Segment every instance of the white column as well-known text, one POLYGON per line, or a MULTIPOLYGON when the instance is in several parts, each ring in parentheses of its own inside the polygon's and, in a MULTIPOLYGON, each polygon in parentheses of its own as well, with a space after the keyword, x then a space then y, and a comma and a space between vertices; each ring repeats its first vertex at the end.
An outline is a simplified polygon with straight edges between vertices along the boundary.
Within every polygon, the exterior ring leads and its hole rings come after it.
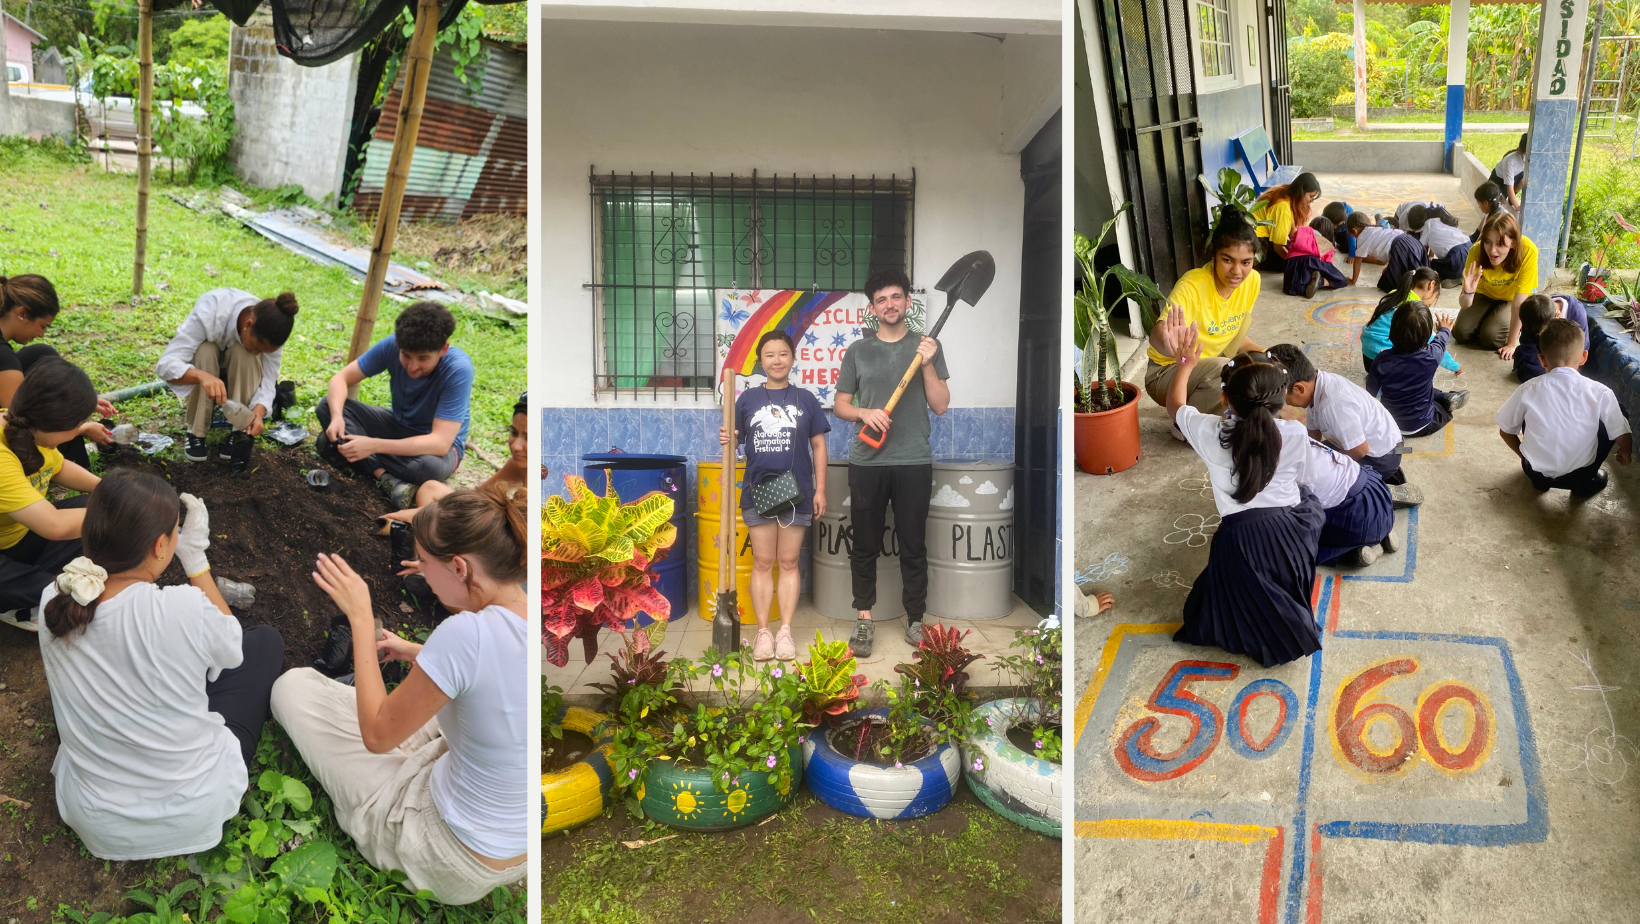
POLYGON ((1368 114, 1367 99, 1367 57, 1365 33, 1366 6, 1364 0, 1353 0, 1355 79, 1355 120, 1358 131, 1365 132, 1368 114))
POLYGON ((1447 90, 1445 114, 1445 167, 1450 172, 1457 172, 1454 160, 1455 144, 1461 139, 1466 87, 1468 28, 1470 0, 1451 0, 1447 68, 1447 90))

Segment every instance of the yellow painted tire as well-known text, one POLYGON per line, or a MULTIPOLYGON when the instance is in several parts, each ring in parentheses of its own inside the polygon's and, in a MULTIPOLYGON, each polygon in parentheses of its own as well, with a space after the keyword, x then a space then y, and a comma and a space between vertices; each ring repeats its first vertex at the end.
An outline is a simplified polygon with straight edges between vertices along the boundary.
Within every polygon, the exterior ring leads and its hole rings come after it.
POLYGON ((541 778, 544 822, 541 834, 548 835, 563 832, 598 817, 609 804, 613 775, 608 759, 611 748, 611 737, 609 733, 598 734, 599 726, 605 722, 607 715, 578 707, 560 707, 558 718, 564 730, 578 732, 594 739, 595 745, 593 751, 565 770, 544 774, 541 778))

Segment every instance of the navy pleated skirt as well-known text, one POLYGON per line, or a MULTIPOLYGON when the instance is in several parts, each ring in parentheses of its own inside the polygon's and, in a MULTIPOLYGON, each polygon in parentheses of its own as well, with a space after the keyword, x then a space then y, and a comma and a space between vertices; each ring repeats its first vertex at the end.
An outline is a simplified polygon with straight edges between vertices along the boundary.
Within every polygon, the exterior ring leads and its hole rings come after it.
POLYGON ((1173 638, 1182 643, 1215 647, 1255 659, 1265 667, 1296 660, 1321 649, 1320 634, 1311 606, 1318 543, 1327 515, 1314 495, 1304 488, 1301 502, 1293 507, 1250 509, 1224 517, 1212 540, 1207 567, 1195 581, 1184 606, 1184 625, 1173 638))
POLYGON ((1283 292, 1288 295, 1299 296, 1303 295, 1312 275, 1319 273, 1322 278, 1318 284, 1318 289, 1340 289, 1348 286, 1348 281, 1333 263, 1311 255, 1290 256, 1285 260, 1283 270, 1283 292))
POLYGON ((1404 273, 1417 267, 1430 265, 1426 249, 1416 236, 1406 233, 1397 236, 1392 242, 1384 269, 1380 276, 1377 288, 1388 293, 1396 290, 1404 273))
POLYGON ((1358 548, 1379 543, 1389 534, 1394 522, 1392 498, 1378 471, 1362 465, 1357 481, 1339 504, 1325 511, 1325 524, 1321 532, 1316 560, 1318 565, 1325 565, 1358 548))

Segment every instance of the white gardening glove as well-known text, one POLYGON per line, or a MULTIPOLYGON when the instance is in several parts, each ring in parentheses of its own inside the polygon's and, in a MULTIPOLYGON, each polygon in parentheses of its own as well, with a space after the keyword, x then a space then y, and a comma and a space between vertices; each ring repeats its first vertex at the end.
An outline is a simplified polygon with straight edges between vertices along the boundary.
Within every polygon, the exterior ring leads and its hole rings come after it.
POLYGON ((209 544, 209 516, 203 502, 192 494, 184 493, 179 496, 186 510, 184 522, 179 531, 175 554, 190 579, 211 569, 205 554, 209 544))

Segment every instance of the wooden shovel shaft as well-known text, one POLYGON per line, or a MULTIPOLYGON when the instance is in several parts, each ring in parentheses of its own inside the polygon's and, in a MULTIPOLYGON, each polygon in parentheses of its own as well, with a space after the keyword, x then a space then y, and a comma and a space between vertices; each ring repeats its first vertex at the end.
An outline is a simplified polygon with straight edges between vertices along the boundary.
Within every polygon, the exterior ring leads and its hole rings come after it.
POLYGON ((734 542, 734 487, 735 481, 734 396, 733 392, 734 372, 725 364, 723 378, 723 429, 729 438, 723 445, 720 492, 719 527, 719 555, 718 586, 719 592, 735 589, 733 564, 734 542))
POLYGON ((887 413, 891 414, 913 377, 919 372, 922 365, 922 357, 920 353, 917 353, 883 409, 887 413))

